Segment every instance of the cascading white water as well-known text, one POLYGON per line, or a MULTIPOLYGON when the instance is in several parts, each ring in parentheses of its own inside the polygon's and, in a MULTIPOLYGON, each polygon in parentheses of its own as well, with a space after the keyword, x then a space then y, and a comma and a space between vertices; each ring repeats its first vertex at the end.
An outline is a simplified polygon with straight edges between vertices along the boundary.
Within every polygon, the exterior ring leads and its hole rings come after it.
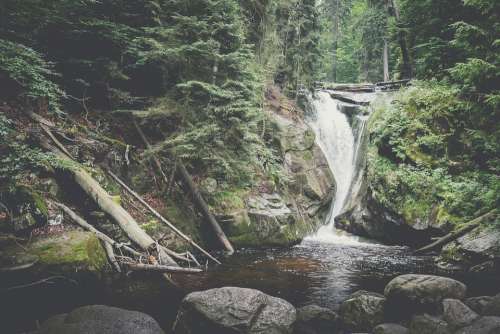
POLYGON ((323 242, 350 244, 357 244, 361 243, 358 237, 354 236, 336 228, 334 225, 334 220, 337 215, 341 213, 344 206, 351 193, 354 178, 357 176, 356 169, 359 147, 364 129, 366 117, 361 117, 359 120, 357 138, 354 138, 353 131, 345 114, 341 112, 341 102, 332 98, 328 92, 318 92, 316 97, 312 102, 312 106, 315 114, 310 118, 309 123, 316 135, 316 142, 325 154, 330 168, 336 180, 336 193, 334 201, 332 205, 327 224, 321 227, 315 234, 308 237, 305 239, 323 242))

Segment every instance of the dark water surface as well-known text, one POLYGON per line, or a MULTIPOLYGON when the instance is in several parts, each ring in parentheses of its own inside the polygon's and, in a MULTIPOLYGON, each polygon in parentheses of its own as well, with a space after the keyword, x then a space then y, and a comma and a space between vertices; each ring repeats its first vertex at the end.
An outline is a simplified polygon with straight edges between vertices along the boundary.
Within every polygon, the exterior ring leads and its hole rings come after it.
MULTIPOLYGON (((125 277, 108 278, 107 284, 103 284, 101 280, 91 278, 77 285, 64 281, 49 285, 40 285, 35 287, 0 293, 0 329, 1 333, 17 332, 35 327, 36 320, 43 320, 53 314, 66 312, 80 305, 95 304, 107 304, 142 311, 155 317, 166 330, 172 325, 179 303, 185 294, 193 291, 225 286, 235 286, 259 289, 271 295, 283 298, 296 306, 315 304, 334 309, 351 293, 361 289, 378 292, 382 292, 385 284, 395 276, 406 273, 424 273, 446 275, 435 267, 433 257, 419 256, 412 256, 410 249, 403 247, 392 247, 374 244, 341 244, 321 243, 314 241, 305 241, 300 245, 287 249, 244 250, 224 259, 222 266, 210 267, 207 272, 197 275, 180 275, 174 276, 175 281, 183 287, 183 291, 174 291, 156 274, 139 274, 135 273, 125 277)), ((469 285, 469 295, 494 294, 500 292, 500 280, 494 277, 455 275, 456 278, 469 285)))

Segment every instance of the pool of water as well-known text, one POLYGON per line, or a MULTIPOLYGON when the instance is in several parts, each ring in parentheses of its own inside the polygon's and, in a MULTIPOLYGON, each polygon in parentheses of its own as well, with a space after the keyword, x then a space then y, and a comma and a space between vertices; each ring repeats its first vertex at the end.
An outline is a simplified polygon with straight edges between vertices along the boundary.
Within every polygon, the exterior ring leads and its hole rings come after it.
MULTIPOLYGON (((408 273, 447 274, 439 271, 435 265, 432 257, 424 256, 412 256, 410 248, 389 246, 363 242, 335 244, 306 239, 302 244, 286 249, 242 250, 231 256, 223 259, 223 264, 215 267, 210 267, 205 273, 194 275, 175 275, 174 279, 182 289, 170 289, 158 274, 135 274, 123 277, 108 278, 108 282, 103 284, 102 280, 90 280, 76 285, 63 280, 56 284, 36 286, 0 294, 0 328, 7 329, 6 333, 34 328, 37 320, 43 320, 53 314, 66 312, 80 305, 93 304, 105 304, 143 311, 155 317, 166 330, 170 328, 181 300, 188 292, 224 286, 233 286, 255 288, 274 296, 283 298, 298 307, 309 304, 315 304, 334 309, 351 293, 361 289, 378 292, 382 292, 387 282, 397 275, 408 273)), ((455 275, 456 278, 469 285, 469 296, 500 293, 500 281, 498 277, 455 275)))

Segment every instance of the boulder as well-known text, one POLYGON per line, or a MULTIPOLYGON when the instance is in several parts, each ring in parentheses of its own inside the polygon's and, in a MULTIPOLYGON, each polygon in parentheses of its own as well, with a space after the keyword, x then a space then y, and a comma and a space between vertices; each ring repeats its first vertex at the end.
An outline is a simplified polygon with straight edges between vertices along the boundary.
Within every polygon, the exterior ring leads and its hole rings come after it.
POLYGON ((497 295, 491 298, 490 302, 485 305, 484 311, 484 315, 491 316, 500 316, 500 294, 497 294, 497 295))
POLYGON ((185 297, 181 304, 173 329, 174 334, 194 334, 217 333, 224 334, 241 333, 250 334, 254 333, 283 334, 291 334, 296 320, 296 311, 294 307, 284 300, 267 295, 257 290, 244 288, 230 287, 225 287, 204 291, 191 293, 185 297))
POLYGON ((383 295, 382 295, 361 290, 356 292, 348 297, 348 299, 343 302, 340 307, 340 314, 343 325, 346 329, 354 331, 369 331, 377 325, 383 322, 384 318, 385 299, 383 295))
POLYGON ((465 304, 470 308, 477 313, 481 315, 485 315, 487 309, 490 303, 492 302, 493 298, 492 296, 479 296, 477 297, 472 297, 465 300, 465 304))
POLYGON ((339 326, 339 316, 332 310, 315 305, 310 305, 297 309, 297 320, 294 334, 312 334, 333 333, 339 326))
POLYGON ((381 324, 377 326, 373 329, 373 334, 409 334, 409 329, 401 325, 397 324, 389 323, 385 323, 387 324, 381 324))
POLYGON ((103 333, 110 334, 162 334, 164 333, 157 322, 150 316, 140 312, 126 310, 114 307, 99 305, 91 305, 78 308, 67 314, 56 315, 50 318, 41 325, 40 330, 36 333, 41 334, 63 334, 67 333, 78 334, 99 334, 103 333))
POLYGON ((451 327, 456 328, 460 328, 466 326, 470 324, 480 316, 477 313, 471 310, 470 308, 460 301, 455 299, 443 299, 443 318, 451 327))
POLYGON ((410 324, 410 334, 450 334, 452 333, 447 323, 443 320, 437 317, 432 316, 427 314, 417 315, 412 317, 410 324))
POLYGON ((399 276, 390 281, 385 288, 384 293, 388 301, 388 307, 395 312, 403 313, 402 311, 413 314, 419 311, 439 311, 442 300, 447 298, 460 300, 464 298, 466 294, 466 286, 462 283, 450 278, 428 275, 407 274, 399 276))
POLYGON ((455 333, 457 334, 496 334, 500 333, 500 317, 489 316, 485 316, 480 318, 471 325, 463 328, 455 333))

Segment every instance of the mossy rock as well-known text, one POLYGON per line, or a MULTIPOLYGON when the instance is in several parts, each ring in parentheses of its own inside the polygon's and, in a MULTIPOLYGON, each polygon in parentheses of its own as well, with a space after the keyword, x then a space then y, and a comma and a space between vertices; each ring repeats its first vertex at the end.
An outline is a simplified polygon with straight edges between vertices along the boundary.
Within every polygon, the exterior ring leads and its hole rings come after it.
POLYGON ((107 258, 104 250, 98 238, 92 233, 76 230, 71 230, 60 235, 45 237, 35 240, 29 248, 29 253, 38 256, 40 260, 38 264, 63 269, 68 267, 80 270, 95 271, 101 271, 107 266, 107 258))

